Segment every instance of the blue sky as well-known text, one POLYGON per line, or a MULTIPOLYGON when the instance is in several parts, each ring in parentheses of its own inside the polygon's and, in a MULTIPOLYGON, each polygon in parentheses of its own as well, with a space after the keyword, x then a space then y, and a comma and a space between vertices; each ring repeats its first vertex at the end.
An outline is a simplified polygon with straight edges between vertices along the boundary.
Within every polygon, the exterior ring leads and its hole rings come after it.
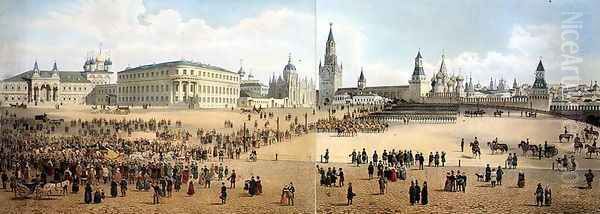
POLYGON ((551 81, 559 81, 567 74, 561 66, 564 61, 561 36, 561 22, 566 19, 562 13, 571 11, 581 13, 582 28, 577 30, 581 38, 575 41, 581 48, 573 55, 584 59, 578 66, 581 80, 596 79, 600 77, 597 71, 600 43, 593 35, 598 35, 600 26, 598 15, 594 15, 592 8, 600 8, 600 2, 590 0, 554 1, 550 3, 544 0, 442 1, 402 1, 380 0, 370 1, 348 0, 316 1, 310 0, 288 1, 249 0, 213 1, 196 0, 174 1, 135 0, 29 1, 8 0, 0 3, 0 53, 0 77, 6 77, 29 69, 36 58, 42 67, 49 67, 55 59, 63 70, 80 70, 86 53, 98 49, 99 42, 109 52, 114 63, 114 72, 126 67, 182 58, 213 64, 232 70, 238 70, 242 58, 244 67, 265 82, 273 73, 280 73, 287 60, 288 53, 292 53, 294 63, 303 75, 316 79, 316 66, 323 57, 324 45, 331 21, 338 48, 338 60, 344 64, 344 86, 355 86, 361 66, 366 71, 367 85, 406 85, 412 70, 412 61, 419 48, 424 54, 427 75, 431 76, 438 68, 441 54, 444 49, 450 72, 473 76, 478 82, 487 83, 490 77, 512 79, 517 78, 519 82, 531 82, 538 57, 543 57, 551 81))

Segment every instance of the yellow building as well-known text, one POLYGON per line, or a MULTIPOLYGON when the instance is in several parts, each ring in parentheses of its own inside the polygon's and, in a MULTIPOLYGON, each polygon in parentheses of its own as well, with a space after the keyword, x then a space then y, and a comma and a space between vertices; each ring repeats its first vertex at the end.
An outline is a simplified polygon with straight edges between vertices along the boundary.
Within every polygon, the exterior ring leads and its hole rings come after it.
POLYGON ((173 61, 156 64, 145 65, 133 68, 128 68, 118 73, 117 79, 118 91, 117 102, 121 105, 135 106, 148 104, 154 106, 178 105, 205 108, 225 108, 237 106, 240 88, 240 79, 239 74, 219 67, 190 61, 173 61))

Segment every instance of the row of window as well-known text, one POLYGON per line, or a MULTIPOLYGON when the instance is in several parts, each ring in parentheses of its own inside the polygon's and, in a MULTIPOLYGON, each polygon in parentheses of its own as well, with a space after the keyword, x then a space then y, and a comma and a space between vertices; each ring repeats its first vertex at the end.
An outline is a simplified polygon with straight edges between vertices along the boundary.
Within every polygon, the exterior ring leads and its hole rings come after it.
MULTIPOLYGON (((197 87, 193 87, 185 86, 182 88, 182 92, 203 93, 215 94, 234 95, 238 95, 238 91, 237 88, 205 85, 199 85, 199 90, 196 91, 197 87)), ((162 92, 169 92, 169 85, 147 85, 143 86, 129 86, 119 87, 119 93, 139 93, 162 92)), ((175 91, 180 91, 179 85, 175 85, 175 91)))
MULTIPOLYGON (((10 96, 5 96, 4 99, 6 101, 23 101, 23 102, 27 101, 27 97, 23 97, 17 96, 18 97, 10 96)), ((78 98, 64 97, 61 99, 64 101, 76 101, 80 100, 78 98)))
MULTIPOLYGON (((83 91, 81 90, 86 91, 87 89, 87 87, 69 87, 63 86, 63 91, 83 91)), ((7 91, 9 90, 9 87, 6 85, 5 84, 4 90, 7 91)), ((14 91, 16 87, 12 86, 11 85, 10 90, 14 91)), ((21 90, 21 87, 19 86, 17 86, 16 90, 19 91, 21 90)), ((23 90, 28 90, 27 86, 25 86, 23 90)), ((42 90, 41 88, 40 90, 42 90)))
MULTIPOLYGON (((239 77, 233 75, 229 75, 212 72, 191 70, 183 69, 176 69, 177 75, 185 75, 203 77, 233 81, 238 81, 239 77)), ((166 76, 169 74, 169 70, 163 70, 159 71, 150 71, 134 73, 122 74, 118 75, 118 79, 127 79, 142 78, 146 78, 166 76)))
MULTIPOLYGON (((122 97, 118 98, 120 102, 169 102, 169 96, 133 96, 129 97, 122 97)), ((236 103, 236 98, 218 97, 199 97, 198 96, 197 101, 201 103, 219 103, 226 104, 224 103, 232 104, 236 103)), ((186 101, 192 97, 187 97, 183 96, 185 102, 186 101)), ((179 96, 175 96, 173 100, 178 100, 179 96)))

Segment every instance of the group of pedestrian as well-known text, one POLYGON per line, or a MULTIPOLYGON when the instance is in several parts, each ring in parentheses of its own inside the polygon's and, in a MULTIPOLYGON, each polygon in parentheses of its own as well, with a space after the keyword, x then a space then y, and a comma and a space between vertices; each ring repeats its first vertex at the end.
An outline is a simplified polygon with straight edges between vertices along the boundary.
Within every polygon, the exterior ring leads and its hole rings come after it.
POLYGON ((417 180, 413 181, 411 181, 411 184, 409 188, 409 200, 411 205, 419 204, 419 203, 423 205, 427 205, 429 200, 428 199, 428 191, 427 182, 423 182, 423 186, 421 188, 417 180))

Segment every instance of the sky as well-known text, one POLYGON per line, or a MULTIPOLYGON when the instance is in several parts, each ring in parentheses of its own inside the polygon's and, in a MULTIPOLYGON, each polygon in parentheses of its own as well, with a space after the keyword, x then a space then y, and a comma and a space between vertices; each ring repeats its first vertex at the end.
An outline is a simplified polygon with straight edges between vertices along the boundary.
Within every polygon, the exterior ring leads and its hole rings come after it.
POLYGON ((355 86, 361 69, 365 71, 367 86, 406 85, 413 69, 416 53, 420 50, 424 56, 425 72, 430 77, 438 70, 442 53, 446 54, 446 63, 450 73, 473 77, 474 81, 487 85, 491 77, 495 79, 504 78, 510 85, 515 77, 519 83, 532 83, 537 63, 541 56, 545 66, 547 79, 554 83, 576 80, 583 82, 600 79, 600 39, 592 37, 600 33, 600 15, 594 15, 592 8, 600 8, 600 2, 591 0, 553 0, 551 4, 545 0, 497 0, 483 1, 461 0, 450 1, 336 0, 298 0, 294 1, 248 0, 201 0, 165 1, 151 0, 96 0, 56 1, 6 0, 0 2, 0 71, 0 78, 6 78, 30 69, 36 59, 42 69, 50 69, 55 60, 61 70, 81 70, 85 57, 92 51, 102 50, 110 55, 113 62, 112 71, 117 72, 129 67, 182 59, 197 61, 237 71, 241 65, 264 83, 274 74, 280 74, 290 55, 300 74, 316 80, 318 63, 323 60, 329 24, 333 23, 333 31, 337 46, 338 61, 343 64, 343 87, 355 86), (576 23, 566 24, 570 17, 576 23))

